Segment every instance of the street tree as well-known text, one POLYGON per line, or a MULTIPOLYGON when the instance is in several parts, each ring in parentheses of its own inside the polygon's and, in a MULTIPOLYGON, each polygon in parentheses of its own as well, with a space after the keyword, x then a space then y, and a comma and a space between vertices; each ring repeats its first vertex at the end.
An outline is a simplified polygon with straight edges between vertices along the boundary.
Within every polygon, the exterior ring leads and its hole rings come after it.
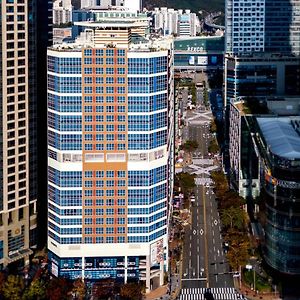
POLYGON ((68 281, 64 278, 53 278, 50 282, 47 289, 47 295, 48 299, 53 300, 63 300, 68 299, 68 295, 70 290, 70 286, 68 281))
POLYGON ((208 147, 208 152, 213 153, 211 154, 216 154, 220 151, 220 147, 219 146, 216 139, 215 138, 211 140, 208 147))
POLYGON ((196 185, 194 180, 196 175, 187 173, 186 172, 182 172, 175 175, 175 184, 176 186, 180 186, 184 194, 186 194, 193 190, 196 185))
POLYGON ((0 272, 0 300, 1 298, 2 300, 1 295, 3 295, 3 290, 6 279, 6 277, 4 273, 2 272, 0 272))
POLYGON ((121 288, 120 294, 122 298, 130 300, 141 300, 143 297, 143 288, 141 284, 137 283, 126 283, 128 284, 124 284, 121 288))
POLYGON ((215 186, 215 190, 217 198, 222 198, 224 195, 229 189, 228 182, 223 172, 221 171, 212 171, 211 173, 211 177, 214 182, 215 186))
POLYGON ((230 191, 226 191, 219 200, 219 208, 222 209, 227 209, 230 207, 240 207, 246 203, 245 199, 242 197, 236 192, 232 190, 228 190, 230 191))
POLYGON ((24 287, 24 283, 23 279, 19 276, 11 275, 10 274, 7 278, 6 282, 4 283, 3 290, 3 294, 5 299, 10 300, 20 300, 21 298, 24 287))
POLYGON ((180 147, 184 150, 188 151, 192 151, 198 148, 199 145, 197 141, 192 140, 188 140, 180 147))
POLYGON ((230 229, 235 228, 239 230, 243 230, 245 226, 244 227, 245 221, 245 213, 241 208, 237 207, 229 207, 229 208, 221 210, 221 220, 224 227, 227 228, 229 227, 230 229))
POLYGON ((228 261, 232 269, 235 271, 239 269, 239 267, 244 267, 247 263, 249 259, 250 255, 249 256, 250 243, 247 235, 243 234, 241 235, 237 234, 236 234, 232 237, 236 237, 230 239, 229 249, 227 253, 227 255, 228 261), (239 238, 235 238, 238 236, 239 235, 239 238))
POLYGON ((210 124, 210 132, 212 133, 216 133, 217 131, 217 126, 215 120, 216 119, 213 119, 210 124))
POLYGON ((81 280, 83 279, 78 279, 74 281, 73 284, 72 292, 71 293, 79 300, 83 300, 85 297, 86 292, 86 288, 85 283, 81 280))
POLYGON ((41 280, 35 279, 37 280, 32 281, 30 285, 25 291, 22 298, 24 300, 41 300, 46 298, 46 289, 45 284, 40 281, 41 280))

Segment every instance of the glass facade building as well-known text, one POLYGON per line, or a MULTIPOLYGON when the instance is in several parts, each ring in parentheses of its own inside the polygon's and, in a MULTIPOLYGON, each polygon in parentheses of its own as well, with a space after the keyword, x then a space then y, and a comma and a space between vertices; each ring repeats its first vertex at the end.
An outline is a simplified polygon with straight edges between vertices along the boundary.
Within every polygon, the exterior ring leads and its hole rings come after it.
POLYGON ((171 196, 173 184, 173 125, 173 56, 172 43, 164 41, 150 48, 150 41, 141 46, 130 43, 130 27, 121 30, 117 24, 109 28, 93 29, 93 43, 84 46, 78 42, 66 50, 61 46, 49 48, 48 53, 48 230, 49 265, 52 274, 73 279, 81 277, 91 280, 111 278, 125 282, 129 279, 146 281, 147 290, 151 288, 153 279, 163 283, 163 273, 168 257, 167 237, 169 216, 169 200, 171 196))
POLYGON ((300 17, 300 4, 298 0, 226 0, 226 53, 236 54, 264 52, 300 55, 300 31, 299 27, 300 17))
POLYGON ((238 102, 239 97, 246 99, 256 98, 256 99, 264 101, 267 97, 274 96, 292 96, 300 94, 300 57, 278 55, 265 53, 253 55, 235 56, 227 54, 225 56, 225 89, 226 103, 229 104, 232 99, 236 99, 238 102))
POLYGON ((268 264, 278 271, 290 274, 300 274, 300 204, 300 137, 299 133, 300 117, 277 117, 263 118, 261 117, 257 119, 257 128, 256 143, 259 154, 261 184, 264 190, 266 211, 265 238, 265 258, 268 264))

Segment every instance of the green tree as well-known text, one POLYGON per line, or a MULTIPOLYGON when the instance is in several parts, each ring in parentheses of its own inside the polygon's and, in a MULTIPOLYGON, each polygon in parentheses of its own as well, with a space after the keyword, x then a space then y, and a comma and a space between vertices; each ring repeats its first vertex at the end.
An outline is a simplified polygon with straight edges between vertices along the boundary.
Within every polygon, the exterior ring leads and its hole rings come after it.
POLYGON ((217 131, 217 126, 214 118, 211 122, 210 127, 210 132, 212 133, 216 133, 217 131))
POLYGON ((192 151, 198 148, 198 142, 193 140, 187 140, 182 146, 181 148, 187 151, 192 151))
POLYGON ((226 178, 226 177, 222 171, 212 171, 211 173, 211 177, 214 182, 215 186, 215 190, 217 198, 221 198, 225 196, 224 195, 229 189, 228 182, 226 178))
POLYGON ((24 300, 36 300, 45 299, 46 297, 46 289, 45 284, 40 281, 37 279, 33 281, 32 282, 30 285, 25 291, 22 298, 24 300))
POLYGON ((24 288, 24 284, 23 279, 19 276, 9 275, 3 287, 3 294, 5 298, 5 299, 12 300, 20 300, 24 288))
POLYGON ((222 209, 227 209, 230 207, 240 207, 246 203, 245 199, 242 197, 236 192, 232 190, 228 190, 230 191, 226 191, 219 200, 219 208, 222 209))
POLYGON ((176 174, 175 180, 175 184, 176 186, 180 186, 183 192, 183 193, 187 193, 192 190, 195 186, 195 180, 194 182, 195 176, 195 175, 183 172, 176 174))
POLYGON ((211 140, 209 145, 208 148, 208 152, 213 153, 211 154, 215 154, 219 152, 220 150, 219 146, 216 139, 215 138, 211 140))
POLYGON ((230 207, 226 209, 223 209, 221 212, 221 219, 222 223, 225 228, 235 228, 239 230, 243 230, 244 229, 245 221, 245 212, 241 209, 238 207, 230 207))
POLYGON ((141 300, 143 297, 143 286, 137 283, 126 283, 128 284, 124 284, 121 288, 120 294, 121 296, 122 297, 129 300, 141 300))
POLYGON ((249 259, 250 254, 249 256, 250 242, 248 236, 248 235, 243 232, 232 229, 230 229, 227 233, 225 237, 228 242, 229 240, 229 249, 227 255, 228 261, 231 267, 234 271, 238 270, 240 266, 242 267, 246 265, 249 259))

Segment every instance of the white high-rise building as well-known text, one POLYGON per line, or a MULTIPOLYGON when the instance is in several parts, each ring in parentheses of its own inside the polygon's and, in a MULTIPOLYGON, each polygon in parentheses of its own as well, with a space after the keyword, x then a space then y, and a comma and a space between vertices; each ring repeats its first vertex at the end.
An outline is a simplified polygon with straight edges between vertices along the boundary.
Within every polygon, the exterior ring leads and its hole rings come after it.
POLYGON ((286 0, 226 0, 226 52, 237 54, 263 52, 269 52, 285 54, 294 54, 299 56, 300 52, 300 2, 297 0, 284 1, 286 0))
POLYGON ((231 53, 260 52, 264 51, 265 27, 265 0, 226 0, 226 52, 231 53))
POLYGON ((173 187, 174 167, 174 125, 173 38, 146 39, 145 35, 138 44, 132 43, 132 31, 140 24, 132 18, 119 21, 81 22, 85 30, 75 44, 57 45, 48 49, 48 214, 48 235, 49 263, 52 274, 73 279, 80 278, 95 280, 110 278, 124 282, 130 280, 145 281, 148 292, 154 281, 162 286, 164 272, 168 267, 168 226, 173 187))
POLYGON ((71 0, 55 0, 53 3, 53 24, 54 24, 58 25, 67 23, 72 22, 72 13, 73 7, 71 3, 71 0))
POLYGON ((191 12, 190 10, 176 10, 165 7, 160 8, 155 8, 152 15, 154 20, 154 28, 157 32, 161 32, 164 35, 189 36, 196 36, 196 33, 200 31, 200 22, 196 14, 191 12))
POLYGON ((141 11, 142 7, 142 5, 141 0, 81 0, 81 8, 101 7, 105 8, 117 6, 123 7, 131 11, 141 11))

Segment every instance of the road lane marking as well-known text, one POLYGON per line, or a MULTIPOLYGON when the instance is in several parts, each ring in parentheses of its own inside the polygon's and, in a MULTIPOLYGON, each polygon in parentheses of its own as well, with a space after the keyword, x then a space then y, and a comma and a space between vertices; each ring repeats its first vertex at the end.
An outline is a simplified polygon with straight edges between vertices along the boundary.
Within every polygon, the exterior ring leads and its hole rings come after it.
MULTIPOLYGON (((205 189, 202 189, 203 208, 203 216, 205 235, 205 264, 206 274, 208 274, 208 250, 207 233, 207 228, 206 211, 206 204, 205 189)), ((207 289, 209 286, 209 278, 207 278, 206 285, 207 289)))
POLYGON ((206 277, 203 277, 199 278, 182 278, 182 281, 205 281, 208 279, 206 277))

